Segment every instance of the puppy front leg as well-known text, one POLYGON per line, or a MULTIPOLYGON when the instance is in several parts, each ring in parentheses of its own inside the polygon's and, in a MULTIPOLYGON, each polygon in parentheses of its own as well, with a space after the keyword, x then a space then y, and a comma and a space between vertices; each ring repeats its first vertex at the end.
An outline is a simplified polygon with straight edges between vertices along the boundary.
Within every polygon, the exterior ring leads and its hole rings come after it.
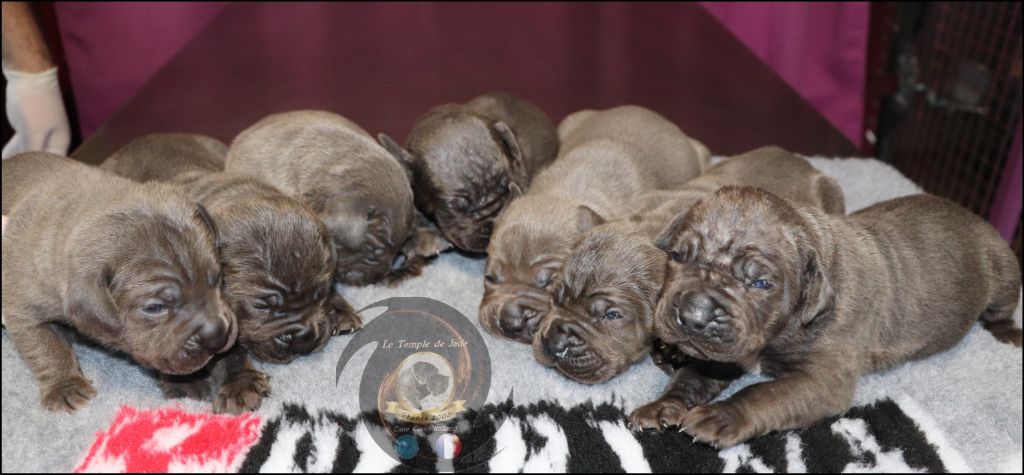
POLYGON ((38 381, 42 406, 51 411, 74 412, 97 394, 89 379, 83 375, 74 352, 66 336, 56 324, 50 323, 26 322, 27 318, 12 312, 6 326, 16 348, 25 360, 38 381))
POLYGON ((270 394, 269 376, 253 367, 245 350, 240 345, 235 345, 219 363, 221 366, 225 376, 224 382, 215 395, 213 406, 214 412, 237 414, 247 411, 256 411, 261 405, 262 399, 270 394))
POLYGON ((684 418, 690 410, 711 400, 724 390, 735 378, 742 374, 741 368, 725 364, 701 362, 693 362, 677 369, 665 391, 660 398, 633 411, 630 416, 630 425, 634 430, 647 429, 666 429, 670 427, 681 427, 684 418))
POLYGON ((169 399, 187 398, 199 400, 209 400, 211 393, 210 371, 205 368, 195 373, 184 375, 171 375, 163 373, 159 373, 159 385, 165 397, 169 399))
POLYGON ((361 318, 342 295, 336 287, 332 288, 327 310, 329 323, 329 330, 332 336, 342 335, 352 333, 358 330, 362 327, 362 322, 361 318))
POLYGON ((729 447, 761 435, 774 431, 805 427, 826 417, 842 413, 850 407, 857 380, 856 376, 846 376, 821 372, 817 373, 793 372, 767 382, 751 385, 724 401, 698 407, 688 412, 683 418, 682 425, 685 431, 693 436, 695 441, 708 443, 717 448, 729 447))

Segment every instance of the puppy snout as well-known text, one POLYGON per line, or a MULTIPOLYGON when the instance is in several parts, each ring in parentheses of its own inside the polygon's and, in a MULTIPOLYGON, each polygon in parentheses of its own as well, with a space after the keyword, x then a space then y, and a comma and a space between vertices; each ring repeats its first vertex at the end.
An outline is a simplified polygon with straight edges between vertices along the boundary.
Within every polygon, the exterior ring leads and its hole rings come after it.
POLYGON ((219 318, 207 318, 198 327, 198 328, 185 342, 184 349, 191 355, 195 355, 201 353, 217 353, 224 350, 230 337, 229 327, 223 319, 219 318))
POLYGON ((317 348, 317 331, 312 325, 302 325, 277 336, 275 340, 279 345, 287 349, 290 353, 297 354, 308 354, 317 348))
POLYGON ((711 294, 698 291, 690 291, 680 295, 674 303, 676 314, 676 323, 685 331, 692 333, 704 332, 707 326, 718 319, 727 318, 725 310, 719 301, 711 294))
POLYGON ((504 335, 511 338, 528 337, 533 335, 542 312, 533 302, 528 299, 518 298, 510 301, 502 307, 499 317, 498 323, 500 328, 504 335))
POLYGON ((545 351, 549 357, 556 361, 560 361, 576 354, 584 347, 584 341, 582 337, 583 332, 577 325, 571 322, 562 321, 552 324, 548 331, 544 336, 543 341, 545 351))

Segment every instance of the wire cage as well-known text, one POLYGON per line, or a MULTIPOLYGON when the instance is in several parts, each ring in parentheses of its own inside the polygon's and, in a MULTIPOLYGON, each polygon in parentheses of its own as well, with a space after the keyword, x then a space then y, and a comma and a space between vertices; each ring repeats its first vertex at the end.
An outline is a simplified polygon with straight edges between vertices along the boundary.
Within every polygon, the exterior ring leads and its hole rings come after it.
MULTIPOLYGON (((876 104, 879 117, 865 119, 865 127, 879 158, 892 164, 928 191, 948 198, 991 220, 993 208, 1021 116, 1021 4, 1017 2, 923 3, 899 4, 884 2, 873 7, 871 40, 866 101, 876 104)), ((1020 217, 1018 213, 1016 237, 1011 242, 1020 258, 1020 217)))

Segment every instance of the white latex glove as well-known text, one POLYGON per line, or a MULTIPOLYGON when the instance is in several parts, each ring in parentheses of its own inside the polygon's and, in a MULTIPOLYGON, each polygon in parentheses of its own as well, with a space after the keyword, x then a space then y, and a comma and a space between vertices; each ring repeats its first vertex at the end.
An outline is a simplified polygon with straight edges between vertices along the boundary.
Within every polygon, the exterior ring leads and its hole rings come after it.
POLYGON ((15 134, 3 148, 1 158, 6 159, 19 153, 31 151, 45 151, 62 155, 67 155, 70 139, 70 128, 58 80, 57 67, 38 73, 24 73, 3 68, 3 73, 7 80, 6 95, 6 114, 15 134))

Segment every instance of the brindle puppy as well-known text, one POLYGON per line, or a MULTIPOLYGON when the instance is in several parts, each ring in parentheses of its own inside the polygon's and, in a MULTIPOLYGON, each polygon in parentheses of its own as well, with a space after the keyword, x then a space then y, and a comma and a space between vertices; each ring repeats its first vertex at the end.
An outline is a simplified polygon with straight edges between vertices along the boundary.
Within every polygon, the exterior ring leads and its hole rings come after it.
POLYGON ((656 335, 694 358, 737 364, 748 370, 759 368, 775 379, 745 388, 722 402, 707 404, 727 383, 694 377, 689 381, 673 380, 674 390, 655 403, 662 407, 660 418, 640 420, 642 426, 676 425, 700 440, 718 446, 730 446, 772 431, 803 427, 848 410, 860 376, 943 351, 959 342, 978 319, 997 340, 1020 347, 1022 332, 1012 319, 1022 284, 1018 260, 995 229, 987 222, 952 202, 928 194, 889 200, 843 218, 830 216, 814 208, 792 203, 758 189, 728 186, 698 204, 669 229, 660 244, 671 257, 655 320, 656 335))
POLYGON ((789 199, 839 215, 844 213, 843 194, 835 180, 817 171, 808 162, 777 147, 765 147, 729 159, 712 167, 703 175, 689 182, 677 191, 658 191, 647 194, 649 206, 631 218, 595 227, 578 237, 564 261, 561 279, 556 282, 553 306, 533 340, 535 357, 544 365, 554 367, 571 379, 590 384, 606 381, 644 358, 652 349, 654 312, 664 280, 666 254, 654 246, 653 240, 674 218, 717 189, 729 185, 759 186, 789 199))
MULTIPOLYGON (((337 114, 321 111, 297 111, 271 115, 239 134, 228 151, 226 171, 250 174, 264 180, 287 194, 301 199, 316 212, 332 236, 337 255, 336 277, 345 284, 365 285, 389 278, 396 279, 407 276, 408 265, 393 270, 393 264, 409 238, 413 236, 416 223, 412 191, 405 169, 362 128, 337 114)), ((411 263, 414 256, 404 256, 403 264, 411 263)))
POLYGON ((508 93, 494 92, 477 97, 465 104, 447 104, 434 108, 418 120, 409 136, 405 150, 384 134, 379 135, 380 142, 410 170, 416 203, 419 210, 435 222, 445 238, 460 249, 472 252, 484 252, 490 237, 494 221, 511 200, 528 189, 532 177, 553 160, 558 152, 558 138, 552 122, 539 108, 508 93))
POLYGON ((2 239, 2 303, 6 327, 15 345, 38 380, 42 405, 52 411, 75 411, 97 393, 81 370, 64 331, 70 328, 112 350, 126 353, 139 363, 163 373, 179 375, 195 372, 205 366, 213 356, 233 346, 238 326, 219 295, 221 269, 216 254, 216 237, 213 224, 203 207, 187 199, 179 188, 158 184, 144 186, 57 155, 37 152, 22 154, 2 162, 2 212, 10 218, 2 239))
POLYGON ((483 327, 493 334, 531 344, 536 326, 548 311, 549 297, 547 288, 561 268, 561 263, 575 235, 609 220, 620 219, 639 210, 644 193, 652 190, 676 188, 698 175, 707 164, 708 154, 705 148, 682 133, 676 126, 652 111, 634 106, 624 106, 602 111, 581 111, 567 117, 558 128, 563 145, 560 157, 547 169, 537 176, 529 193, 514 201, 498 219, 489 247, 485 273, 485 290, 479 314, 483 327))
MULTIPOLYGON (((287 363, 297 356, 311 353, 322 348, 332 334, 351 331, 359 326, 359 319, 339 295, 332 296, 333 250, 325 227, 305 205, 250 176, 216 171, 216 163, 224 161, 218 150, 205 145, 216 140, 200 136, 172 134, 154 134, 133 141, 103 164, 104 168, 115 168, 127 178, 159 177, 171 183, 183 186, 188 196, 206 207, 217 224, 220 241, 219 251, 224 273, 224 298, 239 322, 239 356, 225 360, 239 366, 226 369, 228 381, 215 398, 215 410, 234 412, 259 408, 260 399, 256 396, 270 391, 266 376, 252 367, 245 354, 246 349, 259 359, 275 363, 287 363), (250 387, 259 389, 248 394, 230 394, 230 388, 243 388, 242 379, 251 379, 250 387)), ((166 382, 167 393, 204 396, 203 391, 188 386, 209 387, 204 377, 187 381, 166 382)))

